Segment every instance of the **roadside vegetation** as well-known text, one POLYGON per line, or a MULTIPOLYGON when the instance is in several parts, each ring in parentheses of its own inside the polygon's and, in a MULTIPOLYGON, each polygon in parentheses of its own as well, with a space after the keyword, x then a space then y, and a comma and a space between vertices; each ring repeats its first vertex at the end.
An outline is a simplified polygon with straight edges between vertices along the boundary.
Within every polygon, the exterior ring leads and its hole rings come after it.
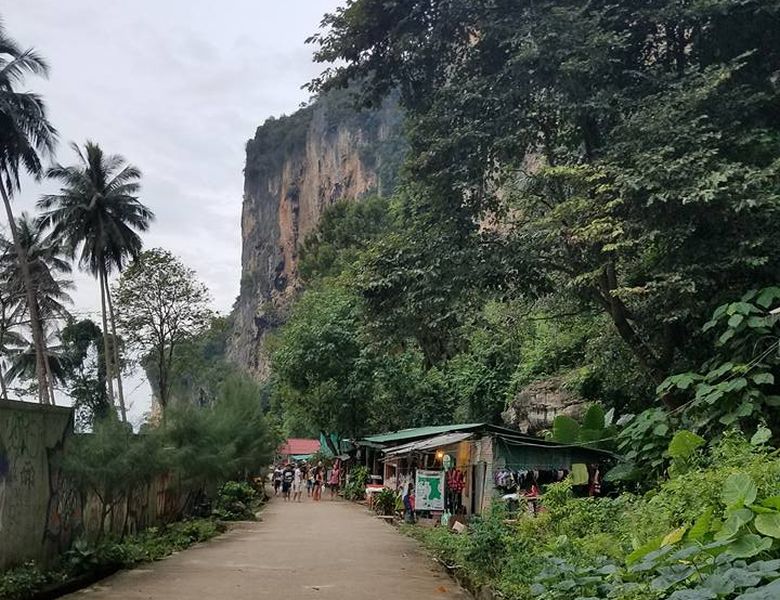
POLYGON ((780 264, 774 247, 780 228, 780 123, 777 119, 780 3, 773 1, 543 2, 526 3, 420 0, 404 3, 355 0, 325 17, 322 30, 312 37, 320 61, 336 64, 310 85, 317 93, 351 87, 357 105, 377 105, 389 93, 397 93, 405 113, 408 148, 399 184, 393 195, 332 207, 301 253, 300 271, 307 284, 272 346, 271 408, 285 429, 302 434, 323 428, 348 435, 457 421, 500 421, 502 411, 535 385, 561 390, 602 409, 612 417, 596 443, 587 425, 560 418, 551 428, 552 437, 610 448, 623 457, 608 474, 609 498, 574 499, 566 482, 544 489, 544 512, 535 518, 507 513, 501 506, 471 523, 468 533, 413 529, 439 557, 475 586, 488 585, 506 598, 581 599, 753 599, 777 597, 780 580, 778 445, 780 438, 780 325, 780 264))

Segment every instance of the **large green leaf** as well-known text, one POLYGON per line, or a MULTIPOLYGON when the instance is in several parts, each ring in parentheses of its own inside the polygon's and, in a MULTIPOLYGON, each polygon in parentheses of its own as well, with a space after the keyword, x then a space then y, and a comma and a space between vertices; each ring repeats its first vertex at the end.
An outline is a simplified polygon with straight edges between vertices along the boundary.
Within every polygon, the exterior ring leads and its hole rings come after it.
POLYGON ((757 531, 761 534, 775 538, 780 538, 780 513, 765 513, 757 515, 754 525, 757 531))
POLYGON ((714 511, 713 507, 708 507, 703 514, 698 517, 688 532, 686 538, 691 541, 698 541, 704 538, 709 533, 712 523, 712 519, 714 511))
POLYGON ((659 549, 663 540, 663 536, 659 536, 652 539, 643 545, 637 548, 626 557, 626 564, 630 566, 636 563, 649 554, 659 549))
POLYGON ((759 504, 764 507, 776 510, 776 511, 780 511, 780 496, 772 496, 761 500, 759 504))
POLYGON ((780 596, 780 579, 778 579, 764 586, 750 590, 736 597, 736 600, 777 600, 780 596))
POLYGON ((565 415, 558 415, 553 422, 553 440, 564 443, 574 443, 578 442, 580 426, 574 419, 565 415))
POLYGON ((759 294, 756 303, 760 306, 768 309, 776 300, 780 298, 780 287, 771 287, 763 289, 759 294))
POLYGON ((670 443, 667 451, 670 457, 678 459, 683 459, 687 458, 697 449, 705 443, 705 439, 692 432, 685 430, 680 430, 675 434, 670 443))
POLYGON ((775 380, 773 374, 768 372, 761 372, 759 373, 755 373, 752 377, 754 383, 759 384, 769 384, 769 385, 773 384, 775 380))
POLYGON ((751 438, 750 443, 755 446, 763 445, 770 440, 772 435, 771 430, 764 426, 760 426, 757 430, 755 434, 751 438))
POLYGON ((663 539, 660 546, 667 546, 676 544, 682 540, 687 530, 687 527, 683 526, 678 528, 677 528, 667 534, 663 539))
POLYGON ((741 508, 731 512, 719 531, 715 535, 716 539, 721 540, 734 537, 739 533, 743 526, 749 523, 754 518, 754 512, 746 508, 741 508))
POLYGON ((623 462, 618 464, 607 472, 603 478, 607 481, 629 481, 635 479, 637 472, 637 466, 632 462, 623 462))
POLYGON ((772 545, 772 539, 760 536, 756 534, 749 533, 741 536, 729 545, 727 552, 737 558, 748 558, 757 555, 770 549, 772 545))
POLYGON ((755 501, 757 494, 757 488, 755 483, 751 477, 744 473, 736 473, 729 476, 724 483, 721 495, 723 501, 728 507, 751 505, 755 501))
POLYGON ((605 412, 603 408, 600 404, 592 404, 587 410, 584 417, 582 425, 583 429, 596 430, 603 430, 605 427, 605 412))

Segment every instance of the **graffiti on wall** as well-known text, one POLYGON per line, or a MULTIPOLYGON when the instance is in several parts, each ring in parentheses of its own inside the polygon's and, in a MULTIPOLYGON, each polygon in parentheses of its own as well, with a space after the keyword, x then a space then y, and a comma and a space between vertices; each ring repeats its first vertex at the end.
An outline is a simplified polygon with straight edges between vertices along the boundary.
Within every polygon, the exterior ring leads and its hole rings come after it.
POLYGON ((37 431, 37 427, 30 415, 23 412, 10 414, 5 430, 5 434, 0 451, 0 496, 0 532, 10 521, 10 516, 25 510, 28 495, 36 485, 36 461, 40 458, 39 450, 31 436, 33 431, 37 431))
POLYGON ((68 427, 63 434, 62 439, 52 448, 47 450, 49 477, 49 496, 44 533, 44 542, 49 544, 57 552, 61 552, 67 549, 75 538, 82 533, 83 525, 82 499, 78 490, 71 480, 66 475, 62 465, 63 453, 68 427))

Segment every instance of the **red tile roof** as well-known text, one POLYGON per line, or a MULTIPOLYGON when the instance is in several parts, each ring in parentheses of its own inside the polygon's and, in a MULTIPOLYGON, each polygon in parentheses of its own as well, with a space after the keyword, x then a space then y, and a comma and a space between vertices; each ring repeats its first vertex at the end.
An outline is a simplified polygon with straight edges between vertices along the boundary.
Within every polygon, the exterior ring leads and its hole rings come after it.
POLYGON ((320 441, 315 439, 289 438, 279 449, 279 454, 283 456, 294 455, 303 455, 314 454, 320 450, 320 441))

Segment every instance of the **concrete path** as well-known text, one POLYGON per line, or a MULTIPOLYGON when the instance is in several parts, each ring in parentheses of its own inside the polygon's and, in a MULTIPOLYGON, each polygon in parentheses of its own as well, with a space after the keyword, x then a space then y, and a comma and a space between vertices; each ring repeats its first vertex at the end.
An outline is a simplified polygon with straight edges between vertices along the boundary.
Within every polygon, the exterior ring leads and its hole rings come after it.
POLYGON ((239 600, 272 598, 276 600, 318 599, 323 600, 442 600, 465 599, 469 597, 419 549, 417 544, 367 512, 364 508, 343 501, 314 503, 306 500, 299 504, 285 503, 276 498, 262 513, 262 522, 241 523, 222 536, 161 561, 120 573, 86 589, 66 597, 70 600, 212 600, 239 600))

